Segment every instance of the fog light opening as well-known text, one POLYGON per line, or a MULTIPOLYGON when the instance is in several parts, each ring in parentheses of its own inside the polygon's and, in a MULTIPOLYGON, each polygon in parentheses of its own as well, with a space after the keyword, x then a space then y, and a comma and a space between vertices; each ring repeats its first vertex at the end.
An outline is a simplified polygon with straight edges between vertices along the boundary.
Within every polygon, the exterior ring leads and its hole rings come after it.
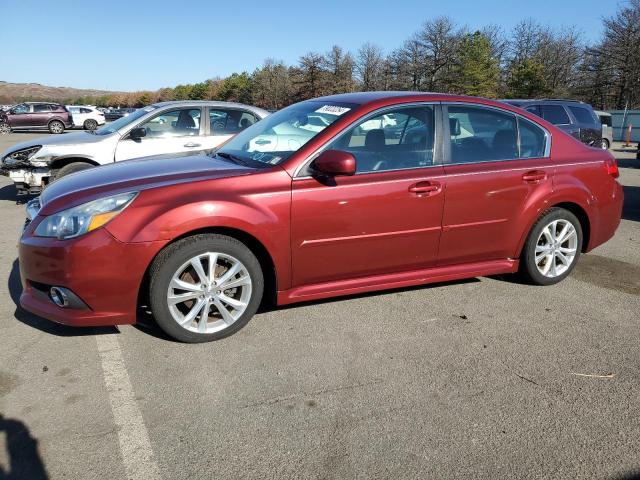
POLYGON ((53 286, 50 290, 50 297, 53 302, 58 306, 62 308, 67 308, 69 305, 69 300, 67 295, 63 289, 53 286))

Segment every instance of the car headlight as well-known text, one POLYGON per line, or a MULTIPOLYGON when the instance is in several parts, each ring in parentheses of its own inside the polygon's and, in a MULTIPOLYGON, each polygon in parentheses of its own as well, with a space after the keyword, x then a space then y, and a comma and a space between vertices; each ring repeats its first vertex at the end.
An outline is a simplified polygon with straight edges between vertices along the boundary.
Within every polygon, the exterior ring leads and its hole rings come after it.
POLYGON ((40 150, 43 146, 35 146, 27 148, 18 150, 7 155, 4 159, 4 164, 8 166, 11 165, 22 163, 27 161, 40 150))
POLYGON ((138 192, 128 192, 95 200, 46 217, 37 227, 35 231, 36 236, 57 238, 62 240, 76 237, 97 229, 103 226, 123 211, 132 201, 136 196, 138 192))

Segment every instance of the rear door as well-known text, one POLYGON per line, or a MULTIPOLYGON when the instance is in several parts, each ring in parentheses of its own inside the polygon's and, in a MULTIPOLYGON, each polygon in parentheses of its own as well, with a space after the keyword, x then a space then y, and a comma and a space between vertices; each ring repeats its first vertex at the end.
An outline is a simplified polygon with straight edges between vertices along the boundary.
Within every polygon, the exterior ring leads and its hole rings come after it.
POLYGON ((530 121, 500 109, 464 104, 450 104, 445 106, 445 162, 444 167, 446 183, 444 212, 438 263, 442 265, 510 258, 517 256, 516 247, 522 235, 522 225, 529 209, 551 192, 553 171, 548 155, 549 141, 545 131, 530 121))
POLYGON ((185 152, 192 152, 196 153, 205 150, 206 146, 202 116, 202 109, 198 107, 185 107, 166 110, 141 123, 134 126, 146 129, 146 136, 140 139, 131 139, 127 133, 117 144, 115 156, 115 161, 125 160, 142 157, 185 152))
POLYGON ((33 112, 31 115, 30 122, 31 126, 38 127, 46 127, 53 114, 50 104, 33 104, 33 112))

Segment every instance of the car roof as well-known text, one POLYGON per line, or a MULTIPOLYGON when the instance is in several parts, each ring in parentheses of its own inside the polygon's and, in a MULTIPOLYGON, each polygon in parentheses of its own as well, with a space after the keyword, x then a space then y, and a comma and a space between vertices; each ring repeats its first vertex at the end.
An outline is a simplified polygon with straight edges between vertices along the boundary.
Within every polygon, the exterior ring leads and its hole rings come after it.
POLYGON ((520 105, 536 103, 561 103, 580 104, 586 106, 590 105, 580 100, 566 99, 560 99, 542 98, 539 99, 502 99, 499 101, 507 103, 520 105))
POLYGON ((199 100, 177 100, 175 101, 169 101, 154 103, 152 106, 160 108, 167 106, 205 106, 225 108, 233 107, 244 109, 248 109, 255 112, 261 112, 266 116, 269 112, 258 107, 234 102, 215 101, 199 100))

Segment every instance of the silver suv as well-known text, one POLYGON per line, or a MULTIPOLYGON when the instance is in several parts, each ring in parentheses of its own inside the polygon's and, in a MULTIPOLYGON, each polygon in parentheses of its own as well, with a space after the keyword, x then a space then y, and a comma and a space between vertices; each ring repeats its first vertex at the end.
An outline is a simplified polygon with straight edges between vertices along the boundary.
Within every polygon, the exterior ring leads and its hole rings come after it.
POLYGON ((54 137, 43 137, 14 145, 2 154, 0 168, 2 173, 9 176, 15 183, 19 194, 38 193, 50 182, 71 173, 104 164, 141 157, 188 152, 194 153, 213 149, 237 133, 268 115, 267 111, 259 108, 236 103, 205 101, 174 101, 154 104, 137 110, 129 115, 107 124, 97 130, 71 133, 54 137))

